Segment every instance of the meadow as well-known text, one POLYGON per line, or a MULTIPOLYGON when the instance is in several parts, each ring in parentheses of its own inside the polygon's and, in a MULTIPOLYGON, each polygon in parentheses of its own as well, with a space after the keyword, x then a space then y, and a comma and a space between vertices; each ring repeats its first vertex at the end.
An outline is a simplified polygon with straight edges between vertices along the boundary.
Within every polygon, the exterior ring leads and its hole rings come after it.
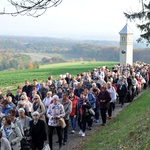
POLYGON ((51 74, 55 80, 57 80, 60 74, 70 73, 72 76, 76 76, 78 73, 87 72, 88 70, 92 71, 93 69, 98 67, 107 66, 108 68, 112 68, 117 62, 91 62, 85 61, 87 62, 72 62, 53 64, 40 66, 40 68, 38 69, 19 70, 5 71, 1 71, 0 76, 0 88, 4 89, 6 88, 10 88, 14 89, 15 88, 19 85, 23 85, 25 80, 29 80, 32 84, 34 78, 38 79, 39 82, 46 81, 47 77, 48 78, 51 74))
POLYGON ((150 96, 150 89, 149 89, 141 95, 134 101, 130 104, 120 113, 111 121, 103 128, 102 128, 90 137, 89 138, 86 142, 81 148, 81 150, 149 150, 150 148, 150 120, 150 104, 149 100, 150 96))

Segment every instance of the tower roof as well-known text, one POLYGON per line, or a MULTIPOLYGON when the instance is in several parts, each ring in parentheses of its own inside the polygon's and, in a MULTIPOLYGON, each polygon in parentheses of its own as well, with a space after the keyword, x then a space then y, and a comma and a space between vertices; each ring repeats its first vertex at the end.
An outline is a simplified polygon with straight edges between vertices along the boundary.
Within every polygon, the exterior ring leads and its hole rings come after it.
POLYGON ((119 33, 120 34, 133 34, 133 31, 132 30, 127 23, 126 24, 123 28, 119 33))

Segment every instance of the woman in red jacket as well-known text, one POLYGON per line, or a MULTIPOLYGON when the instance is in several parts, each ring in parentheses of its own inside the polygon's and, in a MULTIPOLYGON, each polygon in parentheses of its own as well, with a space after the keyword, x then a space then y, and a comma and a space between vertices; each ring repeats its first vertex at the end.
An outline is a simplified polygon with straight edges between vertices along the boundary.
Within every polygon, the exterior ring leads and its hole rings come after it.
POLYGON ((71 133, 75 133, 75 129, 76 129, 77 122, 75 114, 77 101, 79 98, 78 97, 74 95, 74 91, 70 91, 69 94, 69 98, 72 102, 72 111, 70 115, 70 117, 72 129, 71 133))

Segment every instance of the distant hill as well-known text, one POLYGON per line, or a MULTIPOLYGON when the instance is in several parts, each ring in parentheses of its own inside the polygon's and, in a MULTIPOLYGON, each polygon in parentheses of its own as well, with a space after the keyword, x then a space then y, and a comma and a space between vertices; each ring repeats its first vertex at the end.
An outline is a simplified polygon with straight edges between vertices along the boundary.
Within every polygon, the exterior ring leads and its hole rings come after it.
MULTIPOLYGON (((0 51, 7 52, 7 51, 29 55, 32 58, 37 61, 41 61, 44 56, 44 60, 49 60, 45 62, 53 62, 49 59, 53 57, 53 60, 59 59, 59 61, 57 62, 63 61, 80 60, 78 59, 88 60, 109 61, 119 61, 119 43, 118 41, 94 40, 77 40, 69 38, 61 38, 39 37, 27 37, 7 36, 0 36, 0 51)), ((149 62, 150 54, 150 48, 146 48, 146 46, 142 44, 134 43, 134 61, 140 60, 139 61, 149 62)))

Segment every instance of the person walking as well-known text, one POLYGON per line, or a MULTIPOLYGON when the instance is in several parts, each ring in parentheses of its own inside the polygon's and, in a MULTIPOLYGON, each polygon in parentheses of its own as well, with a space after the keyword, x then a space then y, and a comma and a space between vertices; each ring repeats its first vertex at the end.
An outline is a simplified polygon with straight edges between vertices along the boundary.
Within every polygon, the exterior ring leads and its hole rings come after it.
POLYGON ((61 103, 63 105, 65 113, 65 117, 64 118, 66 125, 64 129, 63 130, 63 145, 66 145, 68 138, 68 133, 69 121, 69 117, 72 110, 72 103, 69 99, 69 97, 68 92, 63 92, 61 103))
POLYGON ((47 139, 46 133, 45 122, 42 120, 40 120, 40 113, 38 111, 34 111, 32 114, 33 120, 30 121, 29 126, 30 126, 29 131, 29 135, 31 138, 32 150, 42 150, 44 145, 44 143, 47 139))
POLYGON ((114 107, 116 100, 116 91, 114 87, 112 86, 111 82, 107 82, 107 91, 109 92, 111 99, 111 101, 109 103, 108 114, 108 118, 111 119, 112 119, 112 111, 114 107))
POLYGON ((101 89, 101 90, 97 98, 99 102, 100 107, 100 111, 102 120, 102 124, 100 125, 105 126, 106 124, 106 120, 107 116, 106 118, 106 113, 109 107, 109 103, 111 100, 111 99, 110 95, 106 89, 106 86, 102 86, 101 89))
POLYGON ((50 149, 53 150, 53 132, 56 127, 57 134, 58 136, 59 146, 59 150, 61 150, 62 146, 62 130, 59 119, 65 117, 65 113, 63 105, 59 103, 59 97, 56 95, 54 95, 53 98, 53 103, 50 104, 47 111, 47 116, 49 120, 48 123, 49 131, 48 138, 49 136, 49 141, 50 149))
POLYGON ((88 110, 92 107, 91 106, 87 99, 86 100, 86 96, 85 92, 81 92, 80 97, 77 103, 76 110, 76 115, 78 120, 78 124, 80 128, 79 135, 82 135, 80 136, 85 137, 86 124, 89 118, 89 114, 88 110))
POLYGON ((127 86, 125 84, 123 79, 121 79, 117 89, 118 89, 119 103, 121 104, 121 108, 124 104, 124 103, 128 90, 127 91, 127 86))
POLYGON ((21 150, 21 146, 20 142, 22 139, 22 135, 20 131, 19 127, 12 123, 11 124, 11 120, 9 116, 6 116, 2 117, 2 122, 3 126, 1 128, 2 133, 4 138, 7 138, 10 144, 12 149, 15 150, 21 150))
POLYGON ((10 143, 6 138, 2 137, 3 135, 2 136, 2 131, 0 131, 0 150, 12 150, 11 147, 10 143))
POLYGON ((71 125, 72 129, 71 133, 75 133, 77 122, 77 118, 76 120, 75 114, 77 102, 79 98, 76 96, 75 96, 73 91, 70 91, 69 94, 69 98, 72 102, 72 112, 70 114, 71 125))
POLYGON ((46 112, 45 107, 41 100, 39 95, 37 94, 36 94, 33 99, 34 100, 31 112, 31 113, 33 117, 33 113, 36 111, 39 112, 40 116, 40 119, 46 122, 45 115, 46 112))

